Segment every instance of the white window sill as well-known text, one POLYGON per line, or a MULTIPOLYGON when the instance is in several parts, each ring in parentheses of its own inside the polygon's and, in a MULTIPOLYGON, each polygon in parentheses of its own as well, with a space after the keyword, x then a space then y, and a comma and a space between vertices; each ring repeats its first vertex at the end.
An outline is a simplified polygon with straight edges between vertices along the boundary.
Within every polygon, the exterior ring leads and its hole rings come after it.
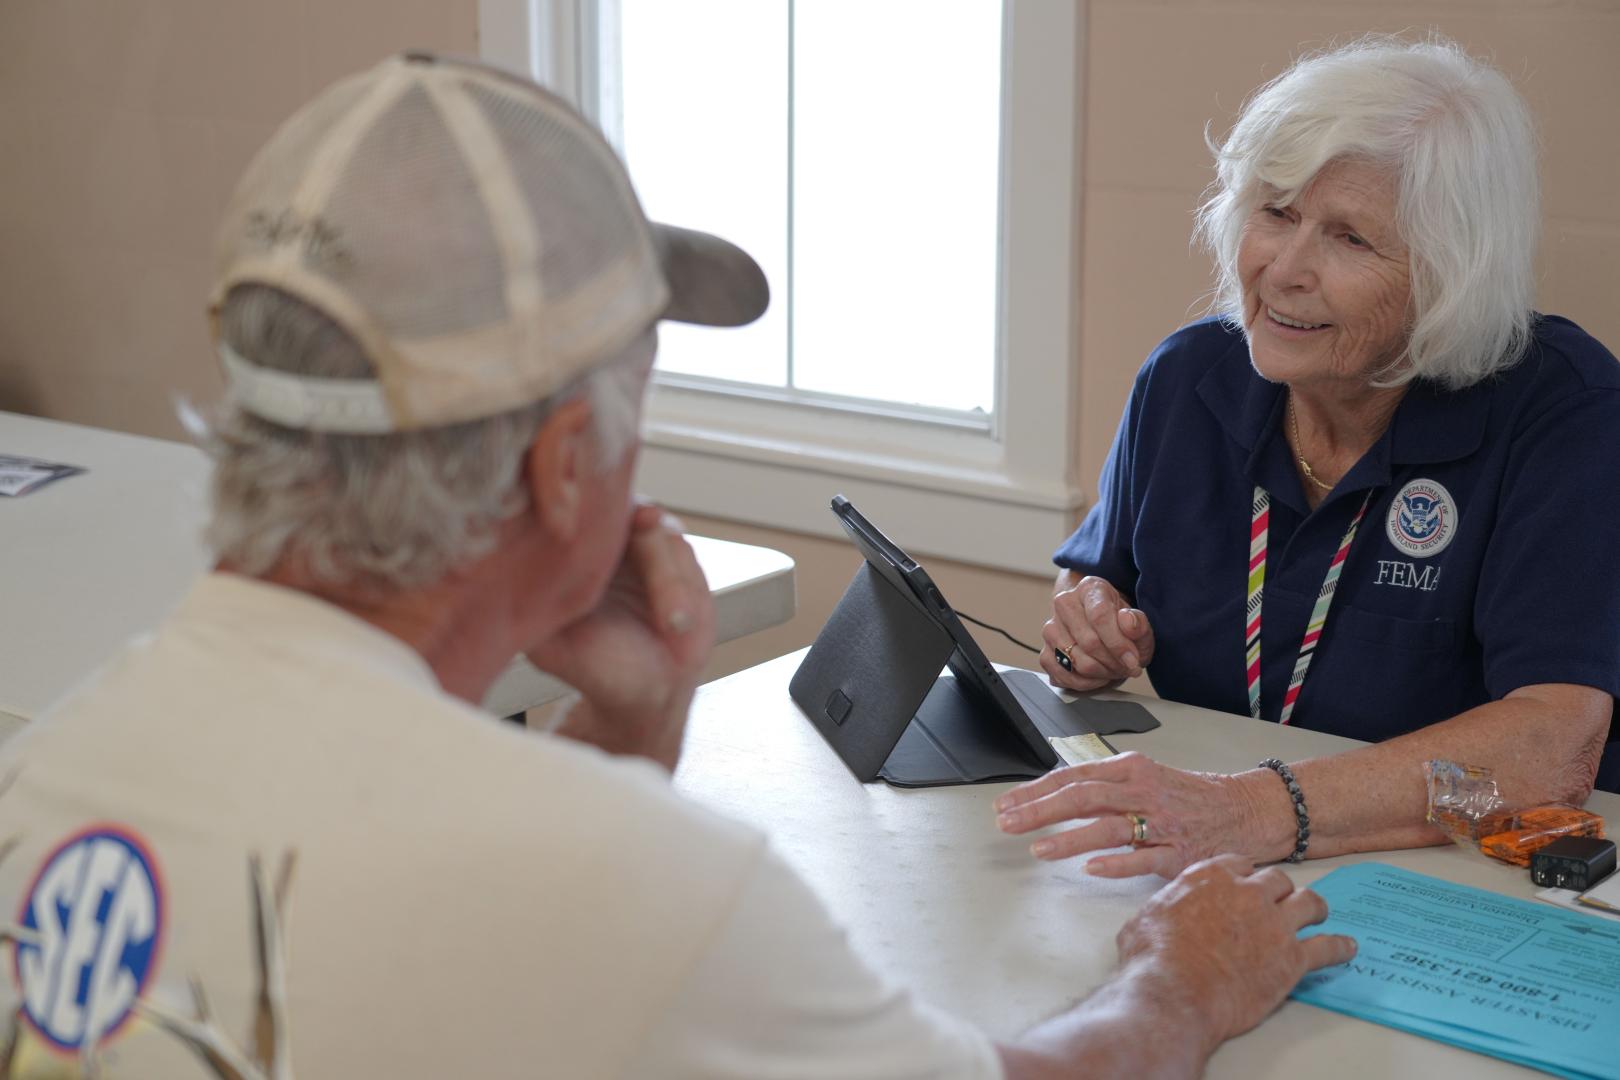
POLYGON ((1009 464, 1003 444, 986 433, 756 401, 717 400, 715 395, 659 387, 652 396, 637 486, 673 509, 815 535, 841 537, 843 531, 827 507, 833 494, 844 494, 896 542, 915 553, 1045 576, 1052 572, 1051 554, 1078 520, 1086 502, 1082 490, 1055 483, 1052 468, 1022 471, 1009 464))

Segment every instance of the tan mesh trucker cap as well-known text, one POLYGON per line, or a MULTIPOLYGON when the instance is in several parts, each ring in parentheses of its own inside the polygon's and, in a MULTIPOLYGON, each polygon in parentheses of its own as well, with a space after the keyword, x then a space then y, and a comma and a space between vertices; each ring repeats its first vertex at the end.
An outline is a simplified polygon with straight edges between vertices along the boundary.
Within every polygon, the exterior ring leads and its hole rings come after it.
POLYGON ((660 318, 717 326, 745 325, 766 310, 769 291, 762 271, 742 249, 711 235, 647 222, 620 160, 594 127, 565 102, 531 82, 467 61, 406 52, 330 87, 288 120, 254 158, 232 197, 219 235, 217 276, 210 304, 218 342, 217 314, 231 288, 253 282, 283 290, 321 311, 355 338, 373 365, 376 380, 299 376, 264 368, 219 342, 230 397, 249 413, 285 426, 330 432, 373 433, 435 426, 493 415, 545 398, 597 363, 613 358, 660 318))

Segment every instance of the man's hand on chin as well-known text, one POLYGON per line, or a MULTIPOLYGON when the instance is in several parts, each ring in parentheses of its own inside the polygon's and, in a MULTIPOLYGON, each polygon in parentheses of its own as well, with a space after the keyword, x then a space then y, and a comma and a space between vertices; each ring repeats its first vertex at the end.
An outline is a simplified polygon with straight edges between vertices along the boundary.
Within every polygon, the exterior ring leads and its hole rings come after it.
POLYGON ((557 733, 591 743, 611 753, 648 757, 673 770, 679 756, 687 711, 700 673, 714 642, 714 612, 707 582, 677 520, 655 505, 640 505, 633 512, 624 557, 595 609, 525 654, 531 663, 571 684, 581 695, 557 733))

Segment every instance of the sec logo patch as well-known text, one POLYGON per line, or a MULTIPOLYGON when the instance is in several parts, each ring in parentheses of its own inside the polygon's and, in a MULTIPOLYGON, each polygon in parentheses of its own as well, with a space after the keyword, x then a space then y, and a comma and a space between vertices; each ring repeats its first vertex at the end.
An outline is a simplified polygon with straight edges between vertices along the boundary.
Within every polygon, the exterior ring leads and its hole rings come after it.
POLYGON ((42 1037, 60 1049, 74 1051, 99 1043, 127 1020, 154 971, 165 912, 156 861, 143 842, 131 832, 114 825, 100 825, 69 837, 49 855, 24 899, 18 922, 27 937, 15 943, 15 974, 22 993, 24 1017, 42 1037))
POLYGON ((1455 534, 1459 522, 1456 502, 1446 488, 1432 479, 1417 479, 1403 486, 1392 501, 1387 520, 1387 535, 1394 546, 1408 555, 1419 558, 1431 557, 1446 549, 1455 534))

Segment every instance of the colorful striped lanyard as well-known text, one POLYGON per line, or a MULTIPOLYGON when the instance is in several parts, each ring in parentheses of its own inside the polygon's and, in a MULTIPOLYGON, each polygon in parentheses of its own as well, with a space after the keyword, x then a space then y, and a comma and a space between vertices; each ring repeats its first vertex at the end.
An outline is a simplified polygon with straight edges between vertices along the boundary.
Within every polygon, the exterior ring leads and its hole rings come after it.
MULTIPOLYGON (((1269 527, 1270 495, 1258 484, 1254 489, 1251 523, 1251 541, 1246 612, 1246 653, 1250 715, 1256 719, 1261 715, 1260 692, 1261 621, 1269 527)), ((1291 676, 1280 717, 1281 725, 1290 723, 1297 700, 1324 628, 1344 562, 1372 496, 1370 489, 1346 531, 1333 557, 1310 617, 1291 676)))

